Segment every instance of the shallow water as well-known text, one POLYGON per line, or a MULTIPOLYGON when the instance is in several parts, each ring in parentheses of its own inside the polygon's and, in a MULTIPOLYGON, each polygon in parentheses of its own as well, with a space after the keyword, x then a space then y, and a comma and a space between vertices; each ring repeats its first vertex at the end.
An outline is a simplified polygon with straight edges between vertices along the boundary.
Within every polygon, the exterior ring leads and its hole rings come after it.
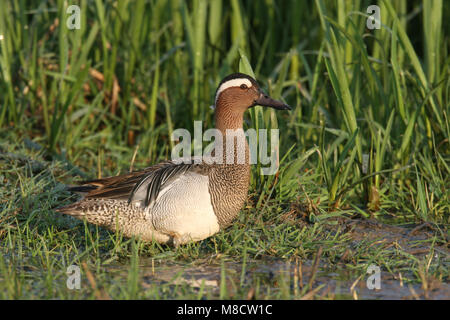
MULTIPOLYGON (((323 264, 319 264, 312 287, 314 289, 319 288, 312 296, 305 296, 308 298, 365 299, 450 299, 450 285, 442 281, 437 288, 425 291, 420 283, 407 283, 405 275, 401 278, 382 270, 380 276, 380 289, 369 289, 367 283, 368 276, 359 277, 351 270, 342 266, 334 268, 323 264)), ((286 282, 291 298, 300 298, 302 289, 310 282, 313 272, 313 261, 302 261, 300 270, 299 263, 289 262, 278 259, 263 259, 246 262, 242 286, 249 289, 259 283, 259 293, 265 293, 268 289, 274 294, 282 289, 281 282, 286 282)), ((164 284, 177 285, 186 285, 196 288, 204 287, 212 292, 212 298, 218 298, 220 289, 222 266, 218 264, 204 264, 192 266, 184 266, 180 264, 154 261, 146 259, 140 262, 140 270, 141 284, 143 288, 164 284)), ((239 287, 244 264, 236 262, 225 262, 224 265, 228 289, 239 287)), ((116 271, 120 270, 120 266, 115 266, 116 271)))
MULTIPOLYGON (((244 288, 244 292, 250 292, 256 288, 258 294, 249 294, 248 298, 260 298, 271 292, 267 297, 289 299, 298 298, 353 299, 450 299, 450 286, 447 279, 429 280, 425 286, 417 281, 417 277, 408 270, 391 272, 380 268, 380 289, 370 289, 369 274, 361 274, 361 266, 357 272, 357 267, 348 262, 341 262, 330 265, 318 259, 316 269, 312 260, 299 260, 289 261, 268 256, 259 259, 246 261, 232 261, 230 256, 221 264, 219 259, 204 260, 186 265, 181 262, 167 261, 148 258, 140 259, 139 266, 141 281, 144 288, 162 284, 177 285, 185 285, 195 288, 205 287, 211 294, 210 298, 219 298, 222 274, 224 268, 227 286, 231 298, 243 298, 235 291, 244 288)), ((410 228, 391 226, 369 220, 357 221, 345 222, 352 239, 352 244, 356 246, 363 241, 373 241, 373 246, 391 250, 395 254, 399 248, 405 253, 420 258, 430 253, 430 246, 425 241, 430 235, 427 231, 428 226, 421 226, 410 228)), ((433 259, 439 259, 447 269, 450 265, 448 247, 435 245, 433 259)), ((118 270, 129 267, 124 265, 117 265, 112 268, 118 270)))
MULTIPOLYGON (((403 265, 398 264, 404 255, 409 255, 418 261, 426 261, 428 265, 438 264, 441 271, 450 269, 450 258, 449 241, 442 239, 431 248, 433 232, 433 226, 424 225, 405 227, 392 226, 369 220, 347 220, 338 224, 350 238, 346 241, 349 253, 330 259, 329 252, 323 255, 316 261, 308 259, 294 258, 289 261, 267 255, 243 262, 240 257, 213 255, 188 262, 174 258, 176 254, 169 249, 155 257, 138 256, 138 276, 140 296, 154 299, 159 294, 153 295, 155 290, 161 293, 158 298, 215 299, 222 297, 240 299, 411 299, 450 299, 450 285, 447 277, 436 279, 431 276, 423 281, 410 269, 411 261, 403 265), (390 256, 383 263, 380 275, 380 289, 369 289, 368 282, 369 274, 364 273, 372 254, 377 254, 378 249, 390 256), (363 251, 365 256, 353 259, 353 255, 359 248, 363 251), (225 286, 226 295, 222 295, 225 286)), ((65 289, 67 276, 58 266, 63 263, 38 267, 45 261, 29 255, 25 252, 8 252, 3 256, 5 265, 15 265, 20 276, 33 284, 33 294, 41 298, 59 297, 53 290, 65 291, 69 299, 85 299, 92 295, 92 286, 84 275, 82 289, 79 295, 65 289), (41 281, 53 273, 56 278, 48 277, 52 283, 41 281)), ((131 260, 118 260, 114 259, 101 262, 97 270, 91 266, 91 272, 100 287, 106 288, 105 292, 94 294, 94 298, 134 298, 120 293, 127 290, 130 276, 131 260)), ((336 229, 336 225, 329 225, 331 235, 336 229)), ((445 276, 449 272, 440 272, 445 276)))

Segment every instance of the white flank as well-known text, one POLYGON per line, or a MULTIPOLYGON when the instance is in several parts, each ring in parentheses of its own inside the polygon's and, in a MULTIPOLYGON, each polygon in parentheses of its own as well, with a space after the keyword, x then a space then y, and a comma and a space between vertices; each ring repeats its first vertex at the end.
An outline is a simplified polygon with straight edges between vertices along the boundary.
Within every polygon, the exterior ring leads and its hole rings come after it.
POLYGON ((181 175, 161 190, 153 205, 148 208, 148 214, 155 229, 161 232, 171 234, 176 234, 183 239, 182 243, 191 240, 202 240, 218 232, 220 227, 212 206, 208 187, 209 181, 208 177, 195 173, 187 173, 181 175))
POLYGON ((225 82, 221 85, 217 91, 217 93, 215 99, 215 105, 217 102, 217 100, 219 96, 222 92, 228 88, 233 87, 239 87, 243 84, 246 84, 248 88, 252 87, 252 84, 250 80, 246 78, 237 78, 225 82))

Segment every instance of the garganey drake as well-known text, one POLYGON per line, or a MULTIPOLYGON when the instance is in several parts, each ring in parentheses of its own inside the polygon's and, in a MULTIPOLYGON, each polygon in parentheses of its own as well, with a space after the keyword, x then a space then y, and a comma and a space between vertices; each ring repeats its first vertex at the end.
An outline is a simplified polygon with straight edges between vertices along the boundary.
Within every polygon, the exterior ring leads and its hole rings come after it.
MULTIPOLYGON (((176 246, 192 241, 199 241, 211 236, 229 225, 238 214, 246 201, 250 179, 249 147, 244 135, 245 161, 236 161, 231 163, 225 159, 227 153, 226 144, 227 129, 243 131, 243 115, 246 110, 256 105, 270 107, 280 110, 291 110, 289 106, 266 95, 260 88, 256 80, 246 74, 236 73, 224 78, 219 84, 215 97, 215 125, 223 136, 221 148, 224 161, 209 162, 204 160, 200 163, 194 162, 166 161, 141 170, 117 176, 82 182, 80 186, 69 188, 70 191, 82 193, 84 197, 77 202, 55 210, 114 231, 119 230, 127 237, 137 236, 146 241, 156 241, 160 243, 170 243, 176 246)), ((234 147, 233 153, 238 153, 239 142, 234 147)))

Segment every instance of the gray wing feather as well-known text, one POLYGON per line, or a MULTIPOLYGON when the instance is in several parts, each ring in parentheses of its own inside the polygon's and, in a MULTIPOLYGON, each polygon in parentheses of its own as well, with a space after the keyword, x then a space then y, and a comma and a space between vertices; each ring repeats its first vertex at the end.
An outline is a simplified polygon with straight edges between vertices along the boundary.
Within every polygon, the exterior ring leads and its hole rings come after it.
POLYGON ((166 184, 172 179, 180 175, 184 174, 195 166, 195 164, 170 164, 153 171, 146 174, 136 183, 131 192, 128 199, 128 203, 131 203, 138 195, 142 195, 142 192, 145 191, 145 195, 143 199, 138 199, 144 202, 144 206, 147 207, 156 200, 159 193, 166 184))

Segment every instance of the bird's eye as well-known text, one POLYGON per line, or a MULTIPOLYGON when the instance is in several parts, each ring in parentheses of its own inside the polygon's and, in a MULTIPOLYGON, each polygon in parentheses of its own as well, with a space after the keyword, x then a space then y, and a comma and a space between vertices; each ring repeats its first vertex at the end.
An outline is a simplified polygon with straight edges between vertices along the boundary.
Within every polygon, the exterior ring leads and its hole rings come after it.
POLYGON ((246 89, 249 87, 245 84, 241 84, 240 87, 242 89, 246 89))

